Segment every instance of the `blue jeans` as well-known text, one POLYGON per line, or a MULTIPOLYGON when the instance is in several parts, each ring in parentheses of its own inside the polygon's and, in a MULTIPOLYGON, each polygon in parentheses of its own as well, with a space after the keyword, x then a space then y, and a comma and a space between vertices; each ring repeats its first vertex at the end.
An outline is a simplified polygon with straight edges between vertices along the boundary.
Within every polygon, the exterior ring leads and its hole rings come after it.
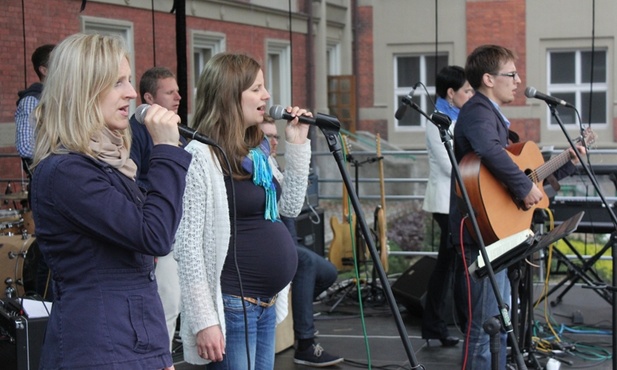
MULTIPOLYGON (((472 315, 470 332, 468 332, 469 342, 463 345, 463 357, 467 356, 467 366, 464 370, 491 369, 490 337, 483 329, 484 322, 490 318, 499 315, 499 309, 493 289, 488 278, 475 281, 470 277, 470 292, 472 315)), ((507 275, 507 268, 495 274, 497 284, 502 300, 506 305, 510 306, 511 290, 509 279, 507 275)), ((467 296, 467 291, 463 264, 460 254, 460 246, 456 246, 458 250, 456 267, 457 271, 455 289, 464 289, 464 296, 467 296)), ((506 369, 507 334, 502 330, 499 337, 501 342, 499 356, 500 369, 506 369)), ((480 251, 474 246, 467 246, 466 255, 468 266, 476 260, 480 251)))
POLYGON ((213 362, 207 365, 207 370, 228 370, 249 369, 247 357, 246 342, 246 336, 243 307, 246 307, 248 326, 248 342, 250 357, 250 370, 270 370, 274 369, 275 349, 275 332, 276 314, 274 306, 264 307, 244 301, 240 298, 223 294, 226 329, 225 340, 226 345, 224 358, 222 362, 213 362))
POLYGON ((296 340, 313 338, 315 330, 313 316, 313 302, 317 296, 328 288, 336 281, 338 273, 335 266, 330 262, 321 256, 309 249, 301 245, 297 245, 298 259, 298 265, 296 273, 292 281, 292 290, 291 294, 292 302, 293 322, 294 334, 296 340))

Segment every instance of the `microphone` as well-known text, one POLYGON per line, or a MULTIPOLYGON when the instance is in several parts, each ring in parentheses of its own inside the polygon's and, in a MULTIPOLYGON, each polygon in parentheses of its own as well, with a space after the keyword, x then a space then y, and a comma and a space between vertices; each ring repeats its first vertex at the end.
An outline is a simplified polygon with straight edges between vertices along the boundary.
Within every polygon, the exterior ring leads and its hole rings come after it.
POLYGON ((408 107, 408 105, 410 105, 416 109, 416 104, 412 101, 412 97, 414 93, 416 88, 419 86, 420 82, 417 82, 412 88, 412 89, 408 95, 402 98, 402 100, 403 104, 399 107, 395 113, 395 117, 397 120, 401 120, 404 116, 408 107))
POLYGON ((298 118, 299 122, 306 124, 313 125, 318 127, 323 130, 327 130, 329 131, 333 130, 337 132, 340 130, 340 123, 336 117, 329 115, 321 113, 316 114, 315 118, 310 117, 301 115, 295 116, 287 112, 283 106, 277 105, 272 105, 269 110, 269 114, 273 119, 277 120, 284 119, 289 121, 298 118))
POLYGON ((285 110, 283 106, 279 105, 273 105, 269 110, 269 115, 276 120, 284 119, 288 120, 292 120, 297 117, 299 120, 299 122, 312 125, 317 125, 316 120, 313 118, 301 115, 299 116, 294 116, 289 113, 285 110))
POLYGON ((525 92, 525 96, 529 98, 534 98, 539 99, 544 101, 550 105, 561 105, 566 107, 575 108, 574 106, 567 102, 558 98, 552 96, 546 95, 542 93, 537 91, 535 88, 530 86, 526 88, 525 92))
MULTIPOLYGON (((184 125, 179 124, 178 127, 179 132, 183 137, 193 139, 198 141, 207 145, 218 146, 216 142, 204 135, 200 133, 195 130, 184 125)), ((135 114, 135 118, 139 123, 143 125, 145 116, 147 111, 151 105, 147 104, 142 104, 136 108, 135 114)))
POLYGON ((430 117, 431 121, 435 124, 440 128, 444 129, 448 129, 451 124, 451 118, 445 114, 440 112, 434 112, 430 117))

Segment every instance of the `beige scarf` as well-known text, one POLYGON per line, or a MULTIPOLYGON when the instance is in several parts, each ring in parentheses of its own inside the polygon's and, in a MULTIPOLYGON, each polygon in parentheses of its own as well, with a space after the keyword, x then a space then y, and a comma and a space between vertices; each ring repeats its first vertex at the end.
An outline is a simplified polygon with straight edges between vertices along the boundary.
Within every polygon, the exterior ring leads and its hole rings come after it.
POLYGON ((135 180, 137 167, 133 160, 130 159, 128 149, 123 144, 123 137, 117 134, 105 127, 102 131, 97 134, 90 140, 89 147, 94 153, 96 158, 107 163, 118 170, 123 174, 133 180, 135 180))

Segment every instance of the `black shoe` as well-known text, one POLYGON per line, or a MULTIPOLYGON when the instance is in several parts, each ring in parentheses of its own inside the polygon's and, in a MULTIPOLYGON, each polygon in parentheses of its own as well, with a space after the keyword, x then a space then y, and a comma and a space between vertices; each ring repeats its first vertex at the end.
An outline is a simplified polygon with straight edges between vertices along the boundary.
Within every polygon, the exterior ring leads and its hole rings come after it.
POLYGON ((296 350, 294 354, 294 363, 308 366, 317 367, 326 367, 334 365, 344 361, 344 358, 336 356, 331 355, 324 351, 320 344, 314 344, 303 351, 296 350))
MULTIPOLYGON (((455 346, 459 343, 460 339, 456 337, 452 336, 448 336, 444 338, 439 338, 442 347, 451 347, 455 346)), ((428 346, 430 346, 430 342, 428 342, 432 339, 426 339, 427 345, 428 346)))

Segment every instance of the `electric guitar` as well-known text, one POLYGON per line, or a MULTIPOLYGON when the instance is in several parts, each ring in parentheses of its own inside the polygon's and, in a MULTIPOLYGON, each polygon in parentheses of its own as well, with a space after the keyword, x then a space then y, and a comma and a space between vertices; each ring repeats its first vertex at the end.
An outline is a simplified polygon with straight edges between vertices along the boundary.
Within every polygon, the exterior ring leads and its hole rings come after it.
POLYGON ((388 257, 389 247, 387 241, 387 232, 386 209, 385 193, 384 168, 383 159, 381 153, 381 143, 380 134, 378 133, 376 137, 376 148, 379 166, 380 186, 380 197, 381 205, 377 207, 375 213, 377 236, 377 249, 380 253, 380 259, 385 272, 388 272, 388 257))
MULTIPOLYGON (((333 234, 333 238, 329 248, 328 258, 334 265, 338 271, 342 271, 351 270, 353 266, 353 243, 355 239, 356 222, 356 218, 355 214, 350 214, 350 211, 347 188, 343 182, 342 199, 342 222, 340 222, 336 216, 331 216, 330 223, 333 234)), ((350 147, 348 143, 346 135, 341 135, 342 146, 347 149, 346 153, 350 151, 350 147)))
MULTIPOLYGON (((528 209, 519 201, 515 199, 501 181, 494 177, 490 171, 481 163, 481 159, 474 153, 469 153, 460 161, 460 171, 473 208, 484 243, 488 245, 526 229, 530 227, 535 208, 548 208, 549 200, 544 191, 542 181, 570 160, 570 153, 568 149, 545 163, 541 151, 533 141, 512 144, 505 148, 508 155, 519 168, 536 184, 543 194, 542 201, 528 209)), ((589 128, 583 133, 586 144, 592 144, 595 140, 595 135, 589 128)), ((473 232, 473 226, 468 217, 465 225, 473 232)), ((458 185, 456 194, 461 195, 458 185)))

